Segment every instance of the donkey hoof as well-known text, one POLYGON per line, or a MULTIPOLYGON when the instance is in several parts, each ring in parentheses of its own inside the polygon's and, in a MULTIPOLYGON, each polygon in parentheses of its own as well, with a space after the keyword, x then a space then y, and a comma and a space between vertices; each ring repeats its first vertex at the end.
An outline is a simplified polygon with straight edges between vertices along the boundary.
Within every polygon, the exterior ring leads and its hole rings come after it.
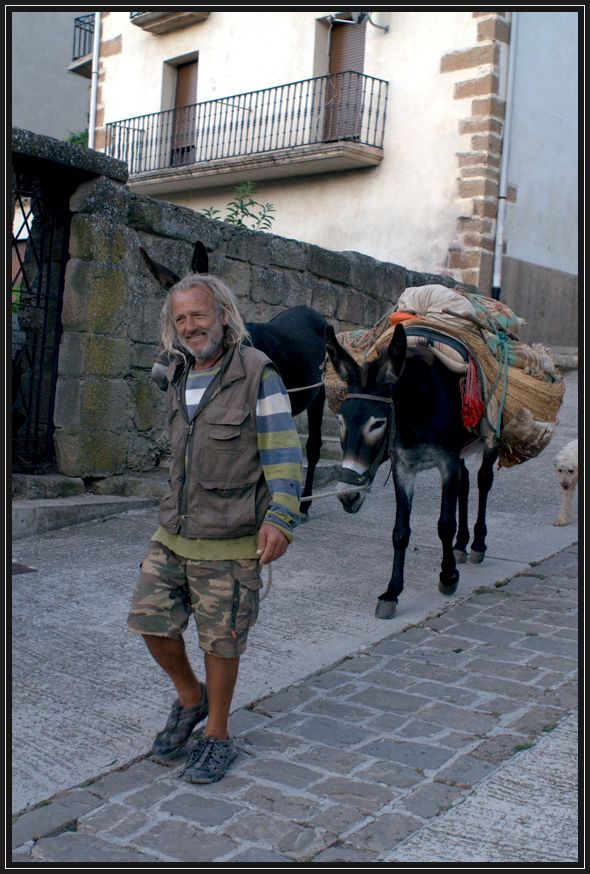
POLYGON ((483 562, 485 554, 485 552, 478 552, 471 549, 470 556, 470 562, 474 564, 479 564, 483 562))
POLYGON ((375 611, 375 617, 382 619, 390 619, 394 617, 396 610, 397 604, 396 600, 387 601, 378 599, 375 611))
POLYGON ((450 595, 454 594, 458 586, 459 580, 459 573, 455 570, 453 574, 448 578, 448 582, 444 583, 439 577, 438 590, 444 595, 450 595))
POLYGON ((309 521, 309 516, 307 512, 301 512, 301 510, 299 515, 300 519, 300 524, 302 524, 309 521))
POLYGON ((456 563, 458 564, 467 563, 467 552, 463 550, 455 549, 453 551, 456 563))

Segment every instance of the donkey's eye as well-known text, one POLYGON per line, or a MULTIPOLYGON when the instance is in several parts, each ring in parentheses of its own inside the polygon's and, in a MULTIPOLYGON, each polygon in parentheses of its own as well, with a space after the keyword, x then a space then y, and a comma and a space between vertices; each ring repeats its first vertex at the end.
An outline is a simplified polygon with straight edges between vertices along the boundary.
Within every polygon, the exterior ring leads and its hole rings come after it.
POLYGON ((369 432, 372 432, 380 430, 386 424, 386 420, 385 419, 381 419, 379 420, 375 420, 371 423, 369 428, 369 432))

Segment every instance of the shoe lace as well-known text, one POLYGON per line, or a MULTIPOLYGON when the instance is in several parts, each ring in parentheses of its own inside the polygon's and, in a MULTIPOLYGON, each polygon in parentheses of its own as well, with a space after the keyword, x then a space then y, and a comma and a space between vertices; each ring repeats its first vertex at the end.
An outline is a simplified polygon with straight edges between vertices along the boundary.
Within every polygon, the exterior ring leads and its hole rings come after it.
POLYGON ((197 763, 200 764, 211 764, 221 768, 224 764, 226 756, 223 748, 218 739, 209 736, 200 739, 197 745, 189 755, 186 765, 187 769, 197 763))

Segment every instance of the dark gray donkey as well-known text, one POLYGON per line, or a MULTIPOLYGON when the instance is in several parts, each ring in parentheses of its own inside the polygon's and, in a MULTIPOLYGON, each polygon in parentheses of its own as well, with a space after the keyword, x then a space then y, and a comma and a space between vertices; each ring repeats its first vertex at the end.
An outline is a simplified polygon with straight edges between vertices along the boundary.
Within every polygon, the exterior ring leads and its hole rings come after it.
MULTIPOLYGON (((325 333, 328 323, 318 312, 304 305, 290 308, 276 316, 268 322, 246 324, 253 346, 266 354, 275 364, 289 394, 293 416, 307 410, 308 426, 308 439, 306 445, 307 473, 301 498, 311 495, 315 470, 320 457, 322 438, 321 434, 325 395, 320 367, 325 357, 325 333)), ((140 252, 150 271, 163 289, 168 290, 182 278, 168 268, 152 260, 144 248, 140 246, 140 252)), ((197 241, 194 248, 191 266, 191 273, 208 273, 208 254, 202 241, 197 241)), ((166 369, 164 364, 155 363, 151 374, 161 388, 166 388, 166 383, 162 379, 166 369)), ((302 519, 306 519, 312 501, 305 501, 300 507, 302 519)))
MULTIPOLYGON (((326 331, 327 353, 339 377, 348 384, 348 394, 339 410, 343 462, 340 475, 342 494, 339 498, 346 512, 357 513, 381 462, 391 458, 396 500, 396 516, 392 535, 394 554, 392 575, 386 591, 378 597, 376 617, 388 619, 394 616, 399 596, 403 590, 405 556, 410 537, 410 520, 416 474, 421 470, 437 467, 441 474, 442 493, 438 532, 442 545, 442 560, 438 589, 444 594, 454 594, 460 579, 455 563, 466 561, 469 534, 467 514, 469 475, 461 452, 475 440, 462 424, 460 377, 445 367, 426 346, 408 349, 404 326, 398 325, 388 346, 383 346, 379 358, 360 366, 339 343, 331 326, 326 331), (457 504, 459 508, 459 523, 457 528, 457 504)), ((493 466, 498 454, 495 438, 481 439, 477 447, 484 455, 478 475, 479 506, 470 559, 477 564, 483 560, 486 548, 486 501, 493 482, 493 466)))

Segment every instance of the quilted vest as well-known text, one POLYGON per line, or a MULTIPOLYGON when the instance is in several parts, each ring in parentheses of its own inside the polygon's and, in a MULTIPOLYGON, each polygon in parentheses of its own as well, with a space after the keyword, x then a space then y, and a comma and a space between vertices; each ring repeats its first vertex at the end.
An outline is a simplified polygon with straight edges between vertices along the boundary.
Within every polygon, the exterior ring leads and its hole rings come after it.
POLYGON ((265 365, 272 363, 266 355, 251 346, 229 349, 222 359, 220 370, 207 388, 192 422, 188 421, 185 400, 186 379, 190 365, 175 358, 168 368, 167 413, 167 432, 172 448, 169 485, 160 505, 159 523, 167 530, 187 538, 234 538, 259 531, 269 505, 271 496, 264 477, 257 444, 256 407, 261 376, 265 365))

